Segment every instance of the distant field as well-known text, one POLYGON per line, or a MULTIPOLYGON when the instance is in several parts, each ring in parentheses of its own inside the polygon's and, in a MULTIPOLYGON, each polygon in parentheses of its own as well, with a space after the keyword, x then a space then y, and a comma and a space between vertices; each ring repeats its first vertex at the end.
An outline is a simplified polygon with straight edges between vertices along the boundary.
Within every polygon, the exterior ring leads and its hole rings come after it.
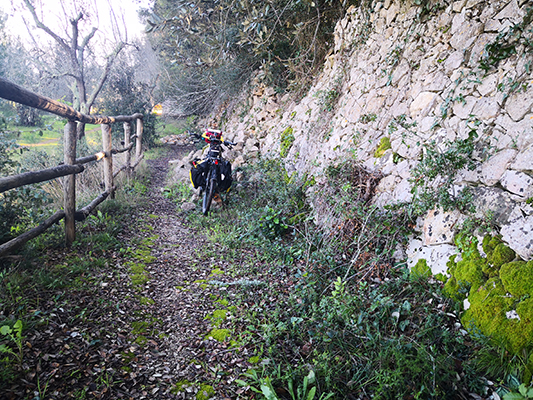
MULTIPOLYGON (((42 127, 36 127, 8 126, 5 132, 10 139, 16 140, 17 144, 30 150, 35 149, 51 154, 57 147, 60 143, 62 139, 64 131, 65 120, 50 116, 43 117, 44 123, 42 127)), ((88 124, 86 127, 86 134, 87 142, 90 147, 97 147, 101 145, 101 131, 99 125, 92 125, 88 124)))

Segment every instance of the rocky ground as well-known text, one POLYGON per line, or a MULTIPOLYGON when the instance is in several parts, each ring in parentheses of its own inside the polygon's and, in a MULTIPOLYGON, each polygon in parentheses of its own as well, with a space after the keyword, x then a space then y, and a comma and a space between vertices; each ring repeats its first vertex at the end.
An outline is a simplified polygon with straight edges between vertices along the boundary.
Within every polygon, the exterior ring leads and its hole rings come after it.
MULTIPOLYGON (((23 331, 21 364, 15 367, 17 377, 0 391, 0 399, 63 399, 72 398, 123 399, 252 398, 233 382, 250 366, 246 346, 239 340, 232 323, 231 314, 246 306, 231 293, 232 281, 224 272, 228 266, 201 234, 191 229, 172 202, 162 195, 169 160, 182 157, 187 147, 172 146, 167 155, 156 160, 148 160, 153 175, 145 199, 134 215, 129 215, 126 227, 119 233, 120 249, 106 253, 105 263, 95 263, 94 269, 78 276, 83 284, 45 290, 27 290, 24 295, 33 324, 23 331)), ((73 255, 69 250, 46 255, 46 263, 55 268, 73 255)))

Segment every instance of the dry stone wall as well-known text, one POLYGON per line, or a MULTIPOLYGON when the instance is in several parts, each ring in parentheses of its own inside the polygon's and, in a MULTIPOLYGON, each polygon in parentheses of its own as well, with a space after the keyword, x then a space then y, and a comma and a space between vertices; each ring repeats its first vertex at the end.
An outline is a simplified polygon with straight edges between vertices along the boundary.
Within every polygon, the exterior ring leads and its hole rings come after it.
MULTIPOLYGON (((321 74, 305 96, 297 102, 257 84, 251 97, 243 100, 230 116, 225 126, 228 137, 242 143, 244 154, 237 162, 243 162, 258 155, 283 156, 288 170, 311 174, 319 179, 328 165, 353 157, 370 170, 380 172, 384 177, 379 184, 374 201, 379 205, 411 201, 412 171, 425 153, 425 145, 431 144, 444 152, 446 147, 475 133, 474 169, 457 170, 452 190, 459 191, 466 187, 471 187, 476 216, 482 217, 491 214, 499 226, 503 240, 525 260, 533 258, 533 87, 533 59, 531 3, 526 0, 461 0, 448 3, 445 8, 431 15, 421 15, 422 8, 403 1, 374 1, 370 8, 351 8, 336 27, 334 49, 327 59, 321 74)), ((435 208, 419 221, 419 237, 412 237, 407 253, 412 264, 424 257, 435 272, 445 272, 448 257, 456 252, 453 241, 454 233, 467 217, 458 211, 446 212, 435 208)))

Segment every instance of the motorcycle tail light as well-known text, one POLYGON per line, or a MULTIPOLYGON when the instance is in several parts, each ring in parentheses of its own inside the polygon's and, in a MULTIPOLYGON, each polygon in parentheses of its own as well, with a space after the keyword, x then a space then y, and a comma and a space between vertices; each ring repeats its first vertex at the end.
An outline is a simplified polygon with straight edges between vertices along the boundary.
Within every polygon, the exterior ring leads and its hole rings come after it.
POLYGON ((215 165, 218 165, 219 161, 218 163, 218 160, 215 160, 215 165))

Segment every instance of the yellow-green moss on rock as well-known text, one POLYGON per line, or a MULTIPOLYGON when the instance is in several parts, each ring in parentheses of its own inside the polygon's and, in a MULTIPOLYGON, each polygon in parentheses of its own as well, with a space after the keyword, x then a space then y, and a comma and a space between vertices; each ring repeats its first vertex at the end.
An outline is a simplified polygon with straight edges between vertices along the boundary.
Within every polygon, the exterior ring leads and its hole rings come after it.
POLYGON ((487 255, 487 260, 490 267, 487 271, 490 274, 495 275, 501 266, 512 261, 516 258, 516 253, 511 249, 503 243, 500 236, 490 237, 492 236, 488 235, 484 237, 482 245, 483 245, 483 250, 487 255))
POLYGON ((391 144, 390 139, 389 137, 384 137, 382 138, 381 138, 380 142, 374 154, 375 159, 376 158, 381 158, 387 150, 391 149, 392 148, 391 144))
POLYGON ((533 260, 528 262, 520 261, 514 261, 503 265, 500 270, 500 277, 507 292, 516 297, 529 296, 533 296, 533 260))
POLYGON ((420 259, 410 271, 410 276, 411 280, 414 280, 424 278, 429 278, 432 274, 430 267, 427 265, 427 261, 424 259, 420 259))
POLYGON ((290 125, 289 127, 285 129, 281 135, 280 142, 280 154, 281 158, 285 158, 288 154, 291 147, 295 139, 293 132, 293 129, 290 125))
POLYGON ((517 354, 530 347, 533 336, 533 299, 526 299, 515 305, 516 300, 508 296, 505 289, 497 277, 489 280, 478 292, 472 293, 469 299, 471 306, 462 316, 461 321, 466 328, 473 332, 480 332, 489 337, 496 343, 503 346, 513 353, 517 354), (508 314, 515 315, 515 317, 508 316, 508 314))
POLYGON ((468 297, 469 307, 463 314, 461 320, 466 329, 475 334, 481 334, 491 338, 495 343, 504 347, 514 354, 533 349, 533 262, 515 261, 516 256, 515 252, 503 243, 500 237, 487 236, 483 239, 482 246, 487 257, 482 257, 477 248, 477 241, 462 234, 456 238, 456 243, 462 252, 460 261, 456 262, 457 256, 452 256, 447 264, 450 277, 446 283, 444 289, 445 294, 459 302, 468 297))
MULTIPOLYGON (((447 263, 448 271, 455 280, 455 282, 448 285, 448 289, 451 290, 452 286, 458 288, 465 288, 468 290, 475 290, 481 286, 486 279, 483 274, 483 269, 486 264, 486 260, 482 257, 477 249, 476 244, 478 242, 473 242, 466 247, 463 247, 464 250, 462 254, 463 259, 455 263, 455 256, 447 263)), ((457 293, 456 293, 451 297, 457 297, 457 293)))

